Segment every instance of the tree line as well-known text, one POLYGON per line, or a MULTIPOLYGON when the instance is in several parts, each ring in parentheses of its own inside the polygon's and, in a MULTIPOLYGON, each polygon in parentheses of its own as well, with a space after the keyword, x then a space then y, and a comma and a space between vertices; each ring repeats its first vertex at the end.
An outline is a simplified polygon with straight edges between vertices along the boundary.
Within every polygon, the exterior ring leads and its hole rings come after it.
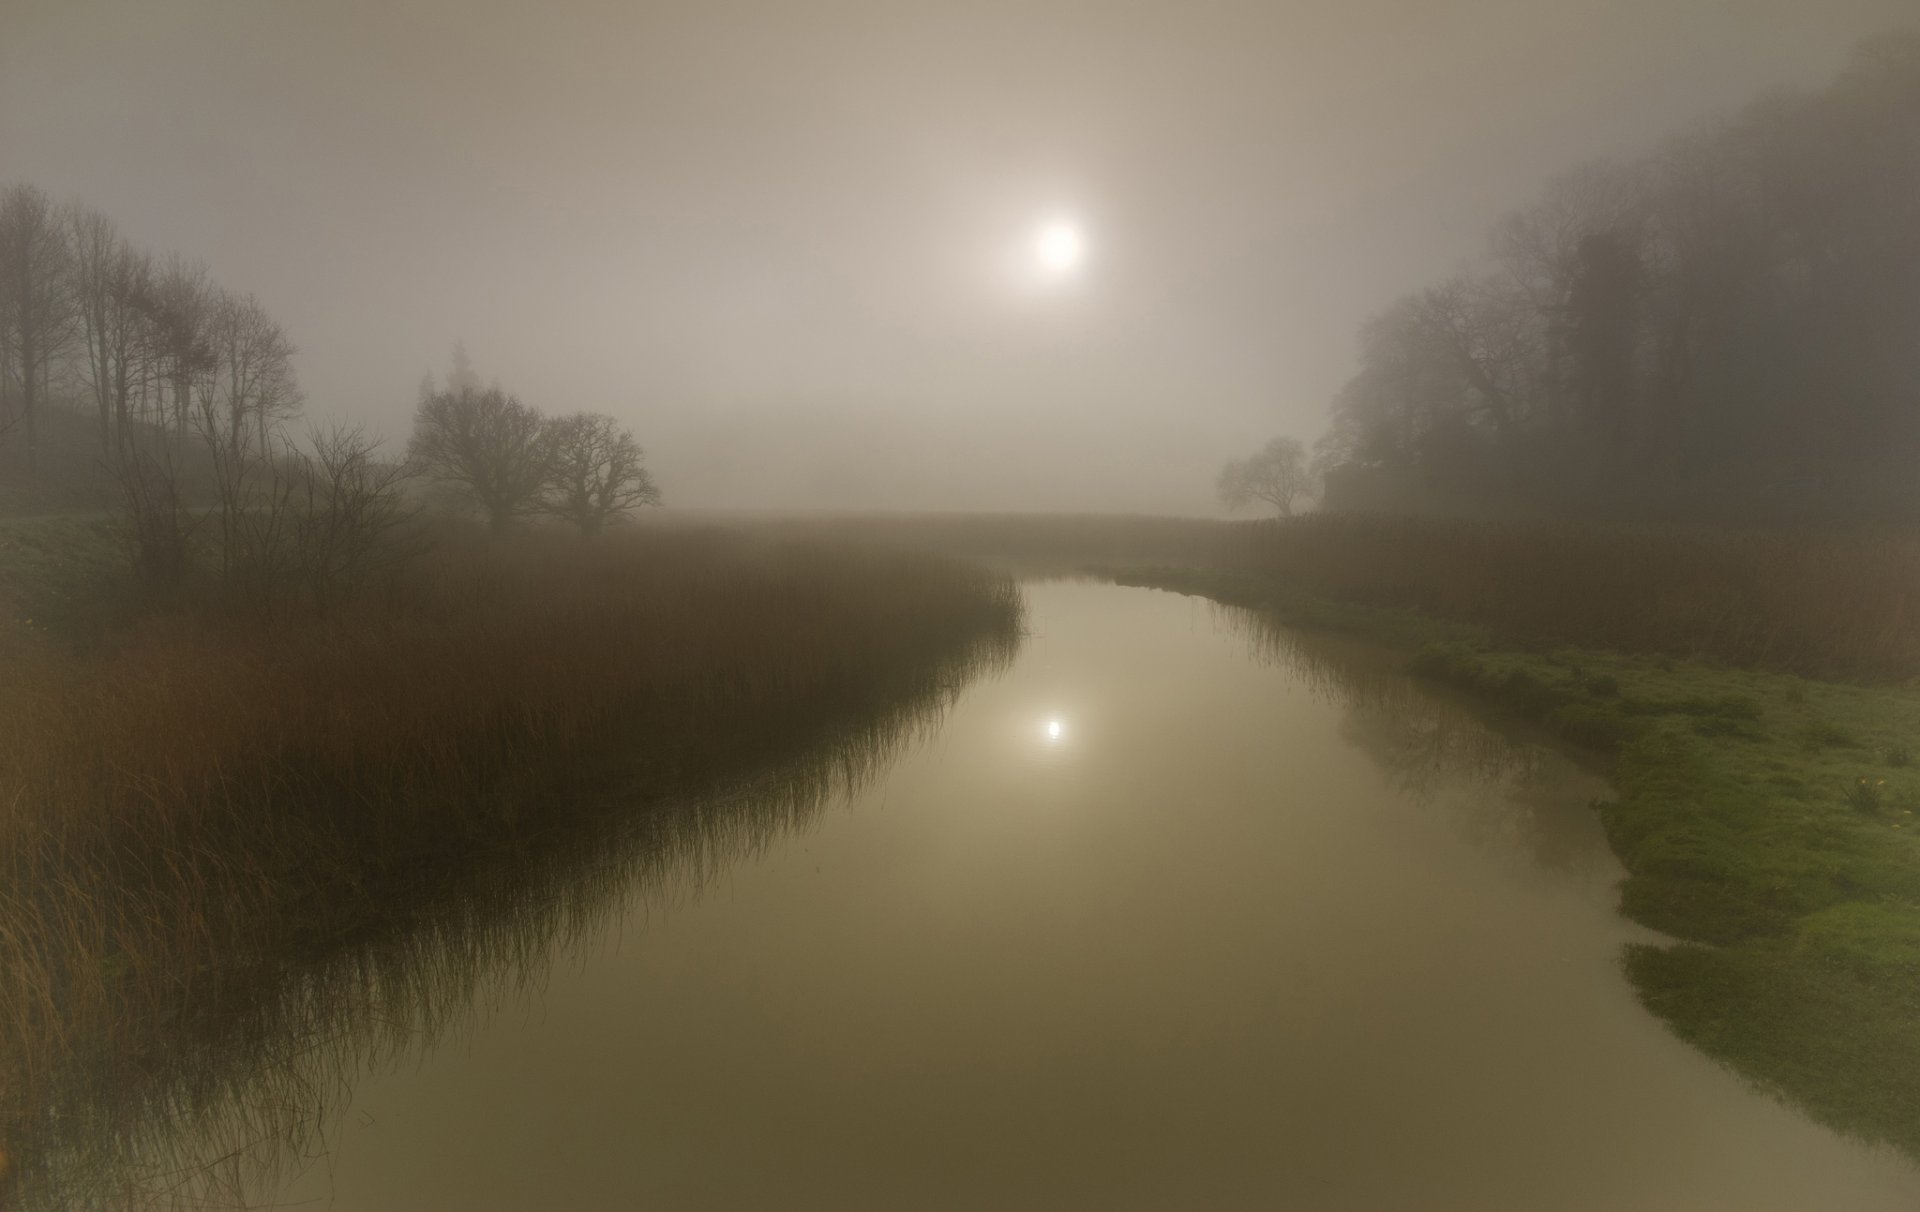
POLYGON ((463 348, 456 348, 455 368, 444 389, 435 390, 430 380, 422 385, 408 457, 424 474, 481 513, 494 534, 504 531, 518 518, 542 515, 564 521, 590 536, 641 506, 660 504, 662 494, 644 465, 642 450, 631 433, 610 416, 585 412, 550 417, 497 387, 481 388, 467 363, 463 348))
POLYGON ((1631 161, 1590 164, 1555 179, 1535 202, 1497 223, 1483 258, 1453 277, 1396 301, 1361 329, 1359 369, 1332 403, 1332 425, 1316 452, 1332 505, 1461 503, 1733 517, 1916 513, 1910 466, 1920 451, 1920 30, 1864 42, 1836 82, 1810 94, 1777 94, 1631 161))
POLYGON ((23 443, 29 470, 37 463, 44 412, 58 400, 82 400, 97 416, 100 449, 110 453, 140 432, 159 430, 182 440, 198 429, 234 454, 270 445, 276 425, 299 412, 302 400, 293 369, 294 347, 282 328, 253 296, 230 291, 212 280, 204 266, 177 255, 158 258, 125 240, 108 217, 81 204, 57 204, 34 186, 21 184, 0 193, 0 432, 23 443))
POLYGON ((225 600, 267 615, 293 608, 326 611, 422 547, 415 519, 434 494, 482 514, 495 534, 524 517, 544 514, 591 534, 661 497, 632 434, 611 417, 586 412, 551 418, 496 387, 481 388, 461 347, 444 390, 423 384, 409 444, 397 457, 362 428, 337 424, 292 432, 305 403, 294 369, 295 346, 258 300, 214 283, 204 266, 174 254, 159 259, 128 242, 107 217, 81 204, 58 204, 29 184, 0 192, 0 446, 17 444, 28 473, 36 469, 49 408, 88 412, 94 417, 99 457, 119 489, 121 518, 136 576, 148 589, 171 595, 197 578, 215 583, 225 600))

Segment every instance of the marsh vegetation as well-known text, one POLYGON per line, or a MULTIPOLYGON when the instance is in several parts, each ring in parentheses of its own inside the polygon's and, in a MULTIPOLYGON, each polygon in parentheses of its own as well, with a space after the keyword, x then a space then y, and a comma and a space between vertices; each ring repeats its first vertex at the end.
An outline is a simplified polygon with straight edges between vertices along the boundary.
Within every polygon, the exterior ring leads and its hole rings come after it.
POLYGON ((872 734, 955 691, 982 646, 1011 642, 1020 606, 1008 580, 938 561, 696 532, 610 536, 600 543, 444 544, 380 596, 337 615, 268 627, 194 615, 155 618, 84 654, 9 627, 9 678, 0 688, 0 847, 4 960, 4 1148, 22 1189, 48 1184, 74 1133, 113 1135, 120 1116, 174 1097, 145 1079, 171 1067, 153 1047, 161 1026, 225 1012, 236 996, 286 979, 290 961, 327 956, 337 943, 391 928, 398 903, 562 836, 610 785, 627 817, 687 801, 703 802, 785 760, 872 734))
POLYGON ((1029 632, 1016 656, 913 725, 929 744, 825 749, 774 775, 773 796, 638 814, 616 792, 592 829, 559 831, 553 883, 522 881, 523 868, 546 869, 537 845, 489 859, 470 891, 350 940, 285 1007, 254 1021, 267 1043, 230 1054, 235 1075, 261 1060, 306 1082, 247 1087, 177 1137, 195 1148, 250 1138, 242 1108, 296 1106, 326 1125, 304 1156, 277 1137, 250 1154, 283 1162, 261 1180, 285 1202, 332 1199, 338 1207, 526 1207, 560 1190, 588 1203, 969 1208, 998 1199, 1139 1209, 1234 1201, 1533 1206, 1568 1196, 1616 1206, 1908 1207, 1917 1179, 1896 1157, 1825 1132, 1685 1047, 1640 1008, 1617 966, 1621 944, 1652 937, 1613 912, 1618 868, 1592 804, 1605 782, 1531 730, 1487 724, 1474 704, 1404 673, 1378 648, 1276 626, 1269 616, 1094 582, 1028 585, 1029 632), (782 809, 848 756, 859 779, 831 781, 830 812, 782 809), (1366 1137, 1378 1165, 1359 1170, 1338 1142, 1366 1137))

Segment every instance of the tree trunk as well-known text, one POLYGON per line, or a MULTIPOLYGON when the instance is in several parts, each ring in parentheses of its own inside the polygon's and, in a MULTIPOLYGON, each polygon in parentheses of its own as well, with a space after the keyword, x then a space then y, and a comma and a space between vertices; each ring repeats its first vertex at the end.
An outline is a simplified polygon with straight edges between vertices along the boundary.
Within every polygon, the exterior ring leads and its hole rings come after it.
POLYGON ((35 366, 39 353, 31 321, 22 318, 21 327, 21 364, 20 368, 22 416, 26 454, 26 467, 29 475, 37 469, 37 390, 35 366))

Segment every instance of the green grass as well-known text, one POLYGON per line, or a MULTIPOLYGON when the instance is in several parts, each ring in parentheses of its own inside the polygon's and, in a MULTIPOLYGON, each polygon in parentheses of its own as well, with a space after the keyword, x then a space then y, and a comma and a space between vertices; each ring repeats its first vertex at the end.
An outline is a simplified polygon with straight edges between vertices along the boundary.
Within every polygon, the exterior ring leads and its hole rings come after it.
POLYGON ((1629 873, 1621 888, 1621 912, 1680 941, 1676 946, 1630 946, 1624 966, 1646 1005, 1685 1039, 1830 1125, 1920 1155, 1920 776, 1907 754, 1920 734, 1920 690, 1820 682, 1698 661, 1578 649, 1504 646, 1486 632, 1405 612, 1346 605, 1302 595, 1258 575, 1159 569, 1114 574, 1123 583, 1160 587, 1267 611, 1294 625, 1353 633, 1409 652, 1411 669, 1609 757, 1618 798, 1600 809, 1611 843, 1629 873))

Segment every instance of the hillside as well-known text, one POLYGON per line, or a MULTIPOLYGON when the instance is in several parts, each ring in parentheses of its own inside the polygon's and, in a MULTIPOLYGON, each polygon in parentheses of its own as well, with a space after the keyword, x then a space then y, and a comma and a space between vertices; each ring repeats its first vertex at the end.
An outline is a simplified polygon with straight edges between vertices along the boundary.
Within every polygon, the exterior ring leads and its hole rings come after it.
MULTIPOLYGON (((86 412, 50 406, 40 418, 38 453, 33 468, 29 470, 23 434, 17 428, 0 438, 0 518, 98 513, 114 509, 120 501, 120 489, 111 463, 101 445, 97 420, 86 412)), ((175 453, 187 500, 211 500, 211 473, 204 456, 190 442, 175 453)))

